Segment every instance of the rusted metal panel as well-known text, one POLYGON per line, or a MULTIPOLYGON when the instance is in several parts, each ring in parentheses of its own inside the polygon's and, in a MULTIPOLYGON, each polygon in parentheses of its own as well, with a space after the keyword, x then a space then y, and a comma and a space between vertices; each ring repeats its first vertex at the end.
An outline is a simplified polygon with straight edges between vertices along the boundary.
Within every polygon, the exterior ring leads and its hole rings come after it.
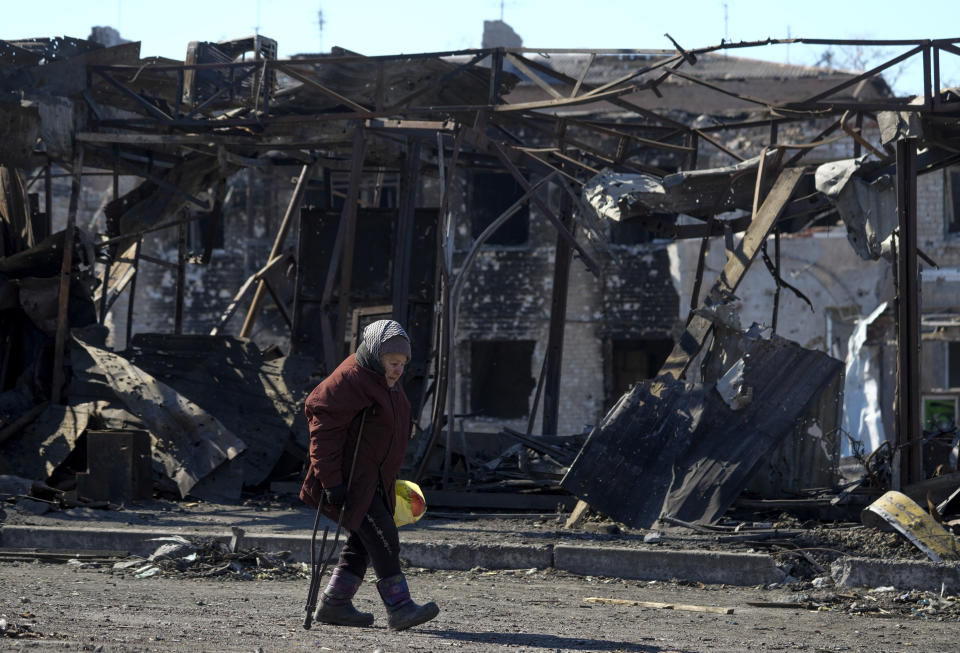
POLYGON ((695 384, 663 379, 641 382, 622 398, 593 431, 562 482, 562 487, 602 512, 632 527, 649 528, 663 515, 691 522, 712 522, 721 517, 754 476, 767 457, 798 425, 818 398, 842 372, 842 363, 819 352, 811 351, 778 337, 773 340, 749 340, 744 343, 743 389, 743 401, 730 407, 713 385, 695 384))
POLYGON ((87 471, 76 473, 77 495, 81 500, 96 501, 107 501, 114 504, 126 504, 132 501, 152 499, 153 488, 149 433, 141 430, 119 431, 87 431, 87 471))
POLYGON ((888 491, 863 511, 861 517, 865 525, 879 527, 886 523, 902 534, 934 562, 960 560, 960 542, 920 506, 907 496, 897 491, 888 491))

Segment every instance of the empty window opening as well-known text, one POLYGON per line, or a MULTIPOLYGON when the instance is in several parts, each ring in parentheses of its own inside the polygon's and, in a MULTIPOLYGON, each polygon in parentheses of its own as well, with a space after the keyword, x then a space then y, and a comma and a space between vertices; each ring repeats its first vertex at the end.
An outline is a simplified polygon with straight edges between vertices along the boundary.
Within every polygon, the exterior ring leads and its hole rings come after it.
POLYGON ((609 409, 620 397, 639 381, 654 378, 666 360, 673 347, 672 339, 613 340, 611 344, 611 365, 610 392, 607 403, 609 409))
POLYGON ((471 412, 479 416, 509 419, 525 418, 528 414, 530 397, 536 383, 531 373, 531 365, 535 341, 471 341, 471 412))
POLYGON ((948 343, 948 387, 953 388, 960 388, 960 341, 952 341, 948 343))
MULTIPOLYGON (((469 211, 471 218, 471 230, 472 236, 475 240, 489 225, 525 193, 511 174, 498 173, 476 172, 471 175, 469 196, 470 200, 469 211)), ((526 245, 529 237, 529 207, 525 203, 513 216, 502 225, 486 242, 493 245, 514 246, 526 245)))

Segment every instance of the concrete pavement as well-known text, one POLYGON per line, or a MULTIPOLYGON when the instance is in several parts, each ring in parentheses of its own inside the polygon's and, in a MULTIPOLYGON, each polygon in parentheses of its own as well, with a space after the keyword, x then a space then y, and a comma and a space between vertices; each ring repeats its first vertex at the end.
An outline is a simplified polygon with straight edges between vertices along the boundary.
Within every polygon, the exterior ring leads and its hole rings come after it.
MULTIPOLYGON (((747 586, 784 582, 787 578, 772 555, 733 551, 710 545, 709 537, 687 549, 644 543, 642 535, 604 532, 588 533, 563 531, 554 515, 512 519, 485 517, 468 519, 429 512, 419 523, 401 528, 402 557, 412 566, 436 569, 511 569, 552 568, 582 575, 649 580, 675 580, 747 586)), ((152 502, 117 511, 76 509, 33 515, 26 511, 8 511, 0 527, 0 548, 121 551, 146 557, 159 546, 153 538, 175 535, 215 538, 229 544, 236 528, 242 529, 240 547, 272 551, 289 551, 294 560, 308 563, 314 512, 302 507, 267 507, 224 505, 152 502)), ((960 564, 844 558, 834 563, 833 576, 838 585, 847 587, 892 585, 897 588, 960 591, 960 564)), ((320 526, 329 525, 331 540, 336 526, 325 519, 320 526)))

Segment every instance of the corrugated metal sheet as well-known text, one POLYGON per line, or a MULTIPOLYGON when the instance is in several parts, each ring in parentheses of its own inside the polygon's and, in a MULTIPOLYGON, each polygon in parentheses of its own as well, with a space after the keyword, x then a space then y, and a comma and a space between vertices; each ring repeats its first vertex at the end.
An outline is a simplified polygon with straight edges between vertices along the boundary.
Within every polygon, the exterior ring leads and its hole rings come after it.
POLYGON ((560 485, 594 508, 632 527, 650 528, 663 514, 692 522, 712 522, 721 517, 756 474, 768 455, 802 424, 815 401, 842 371, 843 364, 821 352, 808 350, 784 339, 752 340, 745 342, 743 382, 750 401, 740 409, 730 408, 713 385, 656 381, 641 382, 622 398, 590 436, 560 485))

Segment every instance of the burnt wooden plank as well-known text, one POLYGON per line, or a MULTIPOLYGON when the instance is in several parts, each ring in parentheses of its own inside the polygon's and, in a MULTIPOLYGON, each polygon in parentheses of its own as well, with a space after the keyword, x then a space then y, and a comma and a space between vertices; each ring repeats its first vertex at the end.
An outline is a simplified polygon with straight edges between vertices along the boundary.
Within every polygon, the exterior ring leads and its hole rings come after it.
MULTIPOLYGON (((729 257, 726 265, 708 294, 708 298, 715 300, 733 293, 739 285, 761 246, 767 237, 790 198, 803 172, 803 168, 789 168, 781 172, 740 242, 729 257)), ((680 379, 685 373, 691 361, 701 349, 712 327, 712 321, 696 313, 692 318, 660 371, 659 376, 680 379)))

